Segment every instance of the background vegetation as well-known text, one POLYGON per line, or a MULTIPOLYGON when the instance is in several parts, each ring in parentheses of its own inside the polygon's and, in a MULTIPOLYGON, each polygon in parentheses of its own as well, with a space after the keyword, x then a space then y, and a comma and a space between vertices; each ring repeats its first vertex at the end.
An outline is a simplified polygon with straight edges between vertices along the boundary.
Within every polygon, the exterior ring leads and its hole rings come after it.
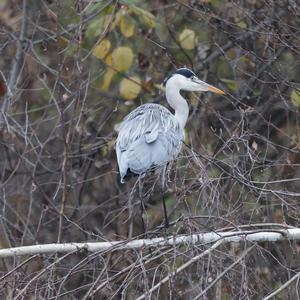
MULTIPOLYGON (((300 5, 295 0, 248 0, 244 1, 198 0, 155 1, 127 0, 40 0, 0 0, 0 103, 1 107, 0 178, 0 248, 59 242, 105 241, 215 231, 270 228, 274 231, 287 226, 299 226, 300 134, 299 128, 300 86, 300 5), (165 230, 159 179, 156 174, 149 174, 144 183, 143 195, 145 207, 142 214, 135 178, 123 186, 119 182, 114 146, 118 125, 126 114, 142 103, 155 102, 167 106, 161 84, 167 74, 183 66, 191 68, 204 80, 226 91, 227 95, 199 94, 189 95, 190 115, 186 130, 186 145, 177 161, 170 167, 165 195, 171 226, 165 230), (147 226, 144 231, 142 216, 147 226)), ((207 256, 197 259, 151 294, 147 292, 163 278, 211 246, 199 244, 149 250, 105 251, 94 254, 79 252, 63 255, 39 255, 0 260, 0 299, 51 299, 135 299, 144 294, 147 299, 260 299, 281 286, 300 271, 298 242, 287 241, 282 243, 226 244, 212 249, 207 256)), ((296 299, 299 295, 298 280, 278 294, 279 299, 296 299)))

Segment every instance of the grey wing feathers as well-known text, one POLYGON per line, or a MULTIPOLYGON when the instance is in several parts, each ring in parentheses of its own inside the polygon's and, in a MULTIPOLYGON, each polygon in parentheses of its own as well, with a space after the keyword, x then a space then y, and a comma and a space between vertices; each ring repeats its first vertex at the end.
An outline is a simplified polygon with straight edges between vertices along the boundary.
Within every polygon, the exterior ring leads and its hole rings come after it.
POLYGON ((117 140, 116 149, 121 178, 122 180, 129 168, 132 173, 141 174, 153 167, 162 165, 177 156, 180 150, 183 138, 183 132, 174 116, 163 106, 156 104, 145 104, 132 111, 124 120, 121 125, 117 140))

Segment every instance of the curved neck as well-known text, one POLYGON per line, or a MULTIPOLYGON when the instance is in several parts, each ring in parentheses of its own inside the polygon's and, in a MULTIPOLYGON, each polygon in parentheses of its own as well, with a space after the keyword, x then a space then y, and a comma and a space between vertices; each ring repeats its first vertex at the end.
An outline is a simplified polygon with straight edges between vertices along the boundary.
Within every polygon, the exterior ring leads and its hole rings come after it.
POLYGON ((167 101, 172 108, 174 109, 175 113, 175 117, 183 130, 185 126, 188 118, 189 112, 189 108, 187 103, 185 99, 181 96, 180 91, 180 90, 176 84, 176 80, 168 80, 166 86, 166 97, 167 101))

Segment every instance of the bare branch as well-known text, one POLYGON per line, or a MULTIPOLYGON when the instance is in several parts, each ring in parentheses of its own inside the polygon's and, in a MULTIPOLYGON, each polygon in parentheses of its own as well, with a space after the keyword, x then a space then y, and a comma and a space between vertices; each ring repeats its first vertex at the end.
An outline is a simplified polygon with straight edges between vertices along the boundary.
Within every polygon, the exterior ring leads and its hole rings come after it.
POLYGON ((292 228, 294 229, 278 230, 253 230, 245 231, 223 232, 211 232, 198 234, 170 236, 166 238, 161 237, 150 239, 143 239, 127 241, 95 242, 85 243, 70 243, 52 244, 36 245, 4 249, 0 249, 0 257, 6 257, 28 255, 47 253, 65 253, 83 250, 93 252, 108 250, 117 250, 138 249, 150 247, 161 247, 188 244, 202 244, 213 243, 221 240, 225 242, 236 242, 273 242, 285 240, 296 240, 300 239, 300 228, 292 228))
POLYGON ((300 272, 299 272, 296 274, 289 280, 280 287, 273 292, 269 295, 262 299, 264 300, 268 300, 274 297, 284 290, 285 289, 296 280, 299 280, 300 276, 300 272))
POLYGON ((18 74, 22 60, 24 56, 23 49, 26 36, 27 24, 27 0, 23 0, 22 9, 22 13, 21 26, 19 38, 17 42, 17 48, 15 58, 13 61, 8 84, 8 91, 6 96, 5 97, 1 107, 0 122, 0 126, 4 126, 3 125, 5 118, 4 114, 5 115, 10 105, 11 99, 14 93, 15 85, 17 81, 18 74))
POLYGON ((158 289, 159 287, 169 281, 171 278, 176 276, 176 275, 201 258, 210 253, 215 249, 220 246, 223 242, 223 240, 219 240, 209 248, 200 254, 194 257, 176 269, 171 273, 169 274, 145 293, 139 297, 138 296, 137 300, 141 300, 146 298, 149 295, 151 299, 151 293, 158 289))
POLYGON ((254 249, 255 245, 252 246, 244 251, 235 262, 228 267, 220 274, 212 282, 198 295, 193 299, 201 299, 199 298, 206 294, 208 290, 214 286, 222 277, 236 265, 243 259, 244 259, 246 255, 254 249))

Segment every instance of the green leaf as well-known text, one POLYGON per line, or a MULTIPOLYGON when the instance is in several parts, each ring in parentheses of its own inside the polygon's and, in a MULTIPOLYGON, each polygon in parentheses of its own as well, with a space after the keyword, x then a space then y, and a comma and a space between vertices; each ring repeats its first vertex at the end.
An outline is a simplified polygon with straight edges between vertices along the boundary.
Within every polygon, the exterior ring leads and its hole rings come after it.
POLYGON ((223 1, 221 0, 211 0, 210 3, 212 6, 212 7, 216 8, 220 8, 220 7, 223 3, 223 1))
POLYGON ((294 106, 296 107, 300 107, 300 90, 298 89, 293 89, 290 96, 291 98, 291 100, 294 106))
POLYGON ((244 21, 240 21, 236 23, 237 26, 243 29, 246 29, 247 27, 247 23, 244 21))
POLYGON ((222 78, 221 81, 226 84, 226 85, 230 91, 235 92, 237 89, 237 85, 236 81, 235 81, 231 79, 222 78))
POLYGON ((166 24, 165 24, 163 19, 159 20, 158 19, 158 23, 157 21, 155 31, 158 36, 161 42, 162 41, 166 41, 169 35, 169 34, 166 24))
POLYGON ((86 34, 87 38, 93 38, 97 37, 103 32, 108 21, 109 21, 109 17, 103 16, 105 17, 100 17, 96 19, 87 26, 86 34))
POLYGON ((132 12, 139 17, 144 24, 148 27, 153 28, 156 26, 156 20, 155 16, 151 13, 141 8, 134 5, 131 5, 129 6, 131 11, 132 12))
POLYGON ((104 8, 103 7, 107 4, 103 4, 103 2, 101 1, 97 2, 95 2, 90 4, 87 9, 86 12, 88 14, 90 14, 98 10, 99 10, 99 14, 100 16, 104 16, 112 13, 114 9, 115 8, 111 5, 109 5, 104 8))

